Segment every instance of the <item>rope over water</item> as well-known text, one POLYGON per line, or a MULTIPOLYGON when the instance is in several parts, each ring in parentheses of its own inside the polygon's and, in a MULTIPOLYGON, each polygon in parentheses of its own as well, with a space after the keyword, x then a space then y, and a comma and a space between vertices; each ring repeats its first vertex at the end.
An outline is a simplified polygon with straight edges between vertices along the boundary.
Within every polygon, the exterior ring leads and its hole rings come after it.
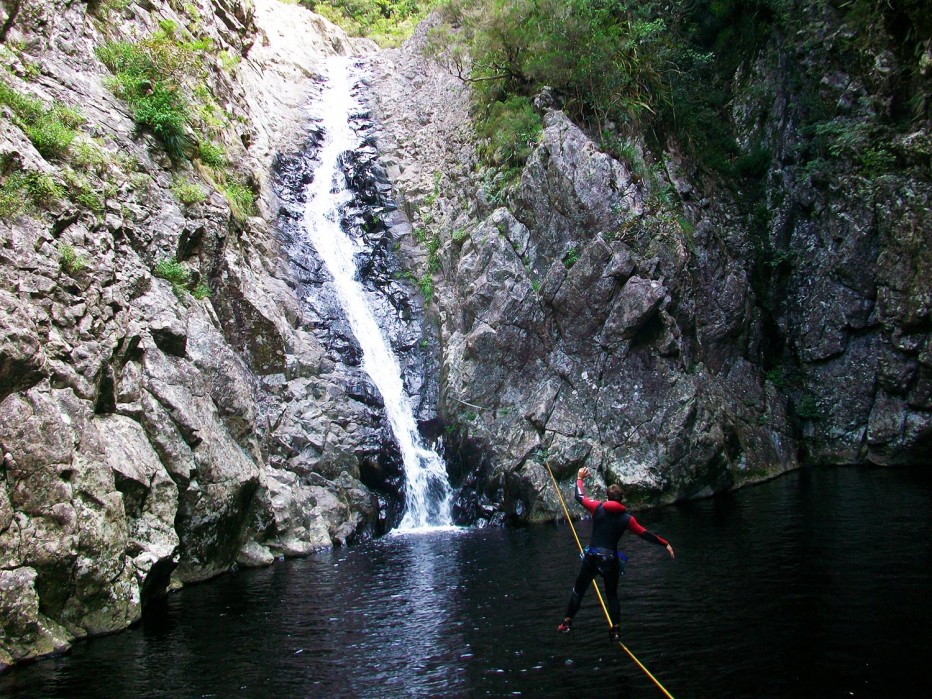
MULTIPOLYGON (((580 553, 584 550, 580 541, 555 478, 547 461, 546 467, 550 476, 559 499, 567 521, 569 524, 580 553)), ((637 658, 627 647, 623 642, 619 640, 618 644, 638 666, 653 682, 668 699, 674 699, 673 697, 656 678, 637 658)), ((610 628, 612 627, 611 618, 597 583, 593 580, 593 586, 610 628)))

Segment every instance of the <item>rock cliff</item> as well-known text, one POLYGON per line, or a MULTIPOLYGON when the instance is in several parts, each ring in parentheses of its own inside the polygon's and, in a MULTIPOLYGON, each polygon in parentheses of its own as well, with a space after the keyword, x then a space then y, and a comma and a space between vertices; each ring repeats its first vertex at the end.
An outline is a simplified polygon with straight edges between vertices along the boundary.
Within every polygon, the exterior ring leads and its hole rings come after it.
POLYGON ((3 455, 0 483, 0 667, 68 647, 75 638, 119 630, 138 620, 146 600, 189 582, 204 580, 238 565, 254 565, 373 535, 385 528, 377 496, 359 481, 361 468, 378 472, 392 457, 382 417, 365 396, 358 368, 345 367, 323 341, 332 334, 299 296, 301 270, 288 261, 289 240, 277 223, 279 158, 307 149, 315 134, 306 109, 320 90, 322 61, 332 54, 366 54, 374 46, 347 38, 339 29, 299 7, 272 2, 48 2, 4 4, 1 146, 4 182, 0 246, 0 433, 3 455))
MULTIPOLYGON (((706 495, 774 476, 801 463, 905 463, 927 458, 932 425, 929 409, 929 227, 928 124, 896 141, 899 159, 878 173, 851 164, 834 144, 834 171, 823 161, 800 157, 812 144, 812 103, 847 105, 838 119, 819 128, 865 133, 890 110, 892 86, 862 75, 839 46, 847 30, 840 13, 807 2, 796 37, 777 36, 734 76, 733 128, 748 156, 765 153, 763 184, 729 183, 697 167, 670 141, 664 152, 653 152, 638 134, 626 134, 628 159, 613 159, 564 115, 546 91, 536 101, 545 125, 518 182, 511 184, 476 160, 468 88, 423 56, 426 27, 403 48, 380 55, 381 74, 375 84, 383 128, 380 149, 424 248, 409 259, 434 281, 432 319, 440 330, 442 355, 440 412, 453 431, 452 464, 463 458, 482 464, 465 475, 460 513, 486 520, 534 521, 559 514, 545 466, 567 481, 580 465, 627 487, 631 499, 658 503, 706 495)), ((892 55, 878 51, 877 61, 892 75, 892 55)))
POLYGON ((360 367, 359 350, 316 255, 301 237, 304 186, 313 179, 320 133, 307 108, 319 98, 327 56, 359 56, 372 112, 353 115, 363 146, 343 163, 360 196, 344 213, 368 251, 358 260, 404 371, 422 428, 443 440, 463 522, 541 521, 560 515, 546 467, 567 486, 580 465, 626 487, 631 501, 659 503, 709 495, 774 476, 803 462, 895 464, 927 458, 931 431, 929 124, 894 139, 891 152, 864 151, 861 161, 809 159, 812 94, 846 110, 827 153, 841 154, 892 101, 895 56, 877 52, 874 72, 859 72, 838 48, 844 23, 820 3, 805 3, 807 32, 777 37, 736 72, 731 124, 747 154, 765 153, 764 174, 751 194, 696 166, 672 141, 662 150, 627 132, 626 157, 612 157, 564 114, 556 97, 543 91, 536 102, 545 126, 516 182, 478 162, 468 88, 420 54, 426 26, 401 49, 379 52, 297 6, 265 0, 9 2, 0 17, 0 214, 0 667, 65 649, 77 638, 119 630, 136 621, 148 600, 191 581, 381 534, 399 516, 399 462, 378 394, 360 367))

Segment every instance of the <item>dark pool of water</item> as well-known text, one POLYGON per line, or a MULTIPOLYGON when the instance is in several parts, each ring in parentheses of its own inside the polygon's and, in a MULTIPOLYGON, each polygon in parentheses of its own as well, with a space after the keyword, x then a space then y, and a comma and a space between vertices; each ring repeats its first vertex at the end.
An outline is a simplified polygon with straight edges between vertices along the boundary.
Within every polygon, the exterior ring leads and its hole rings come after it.
MULTIPOLYGON (((607 626, 595 596, 589 592, 571 638, 555 634, 579 562, 569 526, 493 529, 401 536, 276 564, 268 569, 235 573, 168 597, 135 630, 77 644, 69 654, 0 675, 0 695, 14 697, 361 697, 586 696, 663 697, 631 660, 607 639, 607 626)), ((644 525, 670 539, 678 553, 674 562, 661 549, 626 535, 629 568, 621 583, 623 642, 677 699, 688 697, 932 697, 932 470, 846 468, 799 472, 728 496, 638 514, 644 525)))

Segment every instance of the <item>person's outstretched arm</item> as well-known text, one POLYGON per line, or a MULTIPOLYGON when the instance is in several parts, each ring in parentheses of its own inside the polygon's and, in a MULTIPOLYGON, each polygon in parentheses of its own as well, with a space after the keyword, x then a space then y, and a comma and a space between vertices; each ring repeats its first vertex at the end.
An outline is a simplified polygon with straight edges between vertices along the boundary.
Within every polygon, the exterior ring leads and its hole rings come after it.
POLYGON ((675 558, 675 553, 670 543, 661 537, 651 532, 639 524, 633 516, 629 520, 627 527, 629 531, 637 535, 646 541, 665 547, 671 558, 675 558))
POLYGON ((578 469, 574 498, 587 509, 590 513, 594 513, 600 502, 591 499, 585 496, 583 480, 590 475, 590 470, 586 467, 578 469))

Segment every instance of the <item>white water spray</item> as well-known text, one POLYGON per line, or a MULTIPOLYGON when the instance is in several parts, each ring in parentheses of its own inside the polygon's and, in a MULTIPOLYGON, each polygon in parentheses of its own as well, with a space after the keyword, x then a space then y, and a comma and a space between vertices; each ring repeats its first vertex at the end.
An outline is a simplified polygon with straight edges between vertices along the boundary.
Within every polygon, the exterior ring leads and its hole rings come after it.
POLYGON ((436 452, 422 445, 411 406, 405 392, 399 364, 375 318, 363 287, 358 281, 354 254, 361 249, 342 229, 340 222, 340 208, 352 199, 338 161, 342 154, 362 145, 350 126, 349 118, 363 110, 352 94, 347 59, 330 58, 327 84, 320 100, 320 124, 324 132, 319 168, 312 183, 308 186, 304 222, 310 241, 332 275, 337 292, 354 334, 363 351, 362 366, 381 393, 391 428, 399 444, 405 472, 406 508, 398 530, 409 530, 452 525, 450 510, 452 495, 444 463, 436 452))

